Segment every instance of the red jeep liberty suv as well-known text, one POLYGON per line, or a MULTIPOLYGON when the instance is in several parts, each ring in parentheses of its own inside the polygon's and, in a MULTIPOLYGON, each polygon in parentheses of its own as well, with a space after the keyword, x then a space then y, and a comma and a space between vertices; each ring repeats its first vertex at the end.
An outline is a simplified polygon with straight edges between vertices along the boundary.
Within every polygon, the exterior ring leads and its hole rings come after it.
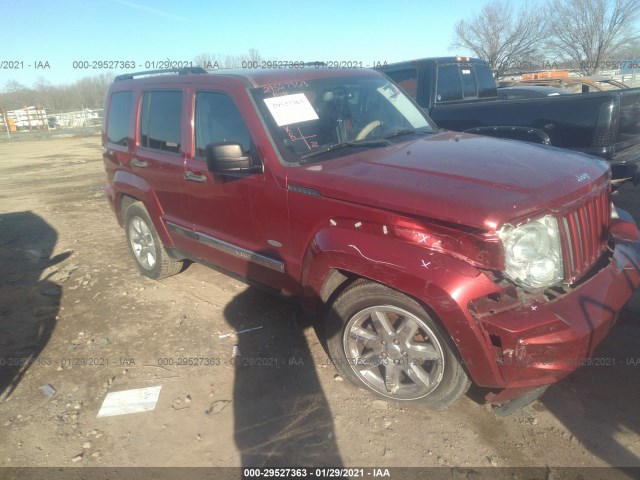
POLYGON ((327 69, 318 66, 287 70, 220 70, 212 73, 199 69, 142 72, 117 76, 107 95, 103 133, 104 160, 108 181, 106 192, 141 273, 156 280, 179 272, 185 259, 211 264, 302 300, 303 307, 325 328, 328 353, 339 372, 354 383, 394 401, 417 401, 432 407, 447 407, 466 391, 471 381, 487 390, 486 400, 507 412, 538 397, 546 387, 581 366, 609 331, 640 282, 640 245, 637 228, 629 214, 611 206, 609 165, 595 158, 551 147, 438 130, 420 108, 383 74, 372 70, 327 69))

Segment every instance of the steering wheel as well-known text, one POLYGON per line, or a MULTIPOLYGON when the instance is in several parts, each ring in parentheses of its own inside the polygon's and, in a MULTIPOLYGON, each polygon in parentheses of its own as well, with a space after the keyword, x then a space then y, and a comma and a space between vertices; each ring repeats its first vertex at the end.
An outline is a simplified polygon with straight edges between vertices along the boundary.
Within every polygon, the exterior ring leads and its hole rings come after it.
POLYGON ((383 123, 379 120, 374 120, 370 122, 364 127, 359 131, 354 140, 361 140, 365 138, 376 128, 382 124, 383 123))

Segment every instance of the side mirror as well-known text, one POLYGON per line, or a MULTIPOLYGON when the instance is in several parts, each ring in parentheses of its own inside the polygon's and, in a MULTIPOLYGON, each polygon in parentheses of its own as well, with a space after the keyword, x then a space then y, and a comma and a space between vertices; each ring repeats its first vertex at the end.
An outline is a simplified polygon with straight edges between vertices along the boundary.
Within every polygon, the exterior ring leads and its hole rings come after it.
POLYGON ((257 172, 262 171, 261 165, 254 165, 251 156, 246 154, 239 143, 226 142, 206 145, 205 154, 208 170, 215 173, 234 172, 257 172))

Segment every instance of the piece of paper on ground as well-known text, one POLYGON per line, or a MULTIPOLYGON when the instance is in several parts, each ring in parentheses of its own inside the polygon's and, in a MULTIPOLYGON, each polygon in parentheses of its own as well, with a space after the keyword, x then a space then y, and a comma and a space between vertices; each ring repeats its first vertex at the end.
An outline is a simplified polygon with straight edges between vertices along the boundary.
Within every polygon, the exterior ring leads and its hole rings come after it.
POLYGON ((97 418, 149 411, 154 409, 158 400, 161 386, 149 387, 108 393, 98 413, 97 418))

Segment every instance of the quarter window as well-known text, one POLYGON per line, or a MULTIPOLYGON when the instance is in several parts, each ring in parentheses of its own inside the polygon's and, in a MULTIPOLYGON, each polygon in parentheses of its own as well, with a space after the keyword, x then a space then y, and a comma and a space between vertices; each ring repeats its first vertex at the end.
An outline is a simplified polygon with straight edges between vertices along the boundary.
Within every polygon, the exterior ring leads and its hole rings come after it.
POLYGON ((181 144, 181 125, 182 91, 151 91, 144 94, 143 98, 140 125, 140 143, 142 147, 174 153, 179 153, 181 144))
POLYGON ((480 66, 480 67, 474 69, 478 86, 478 97, 480 98, 497 97, 496 82, 490 68, 480 66))
POLYGON ((132 99, 132 91, 112 93, 109 109, 109 116, 107 126, 107 141, 113 143, 120 145, 127 146, 127 141, 129 137, 132 99))
POLYGON ((211 144, 227 142, 239 143, 245 152, 249 151, 251 147, 250 135, 245 123, 237 107, 229 97, 223 94, 210 92, 200 92, 196 94, 195 111, 195 140, 197 157, 204 158, 207 145, 211 144))

